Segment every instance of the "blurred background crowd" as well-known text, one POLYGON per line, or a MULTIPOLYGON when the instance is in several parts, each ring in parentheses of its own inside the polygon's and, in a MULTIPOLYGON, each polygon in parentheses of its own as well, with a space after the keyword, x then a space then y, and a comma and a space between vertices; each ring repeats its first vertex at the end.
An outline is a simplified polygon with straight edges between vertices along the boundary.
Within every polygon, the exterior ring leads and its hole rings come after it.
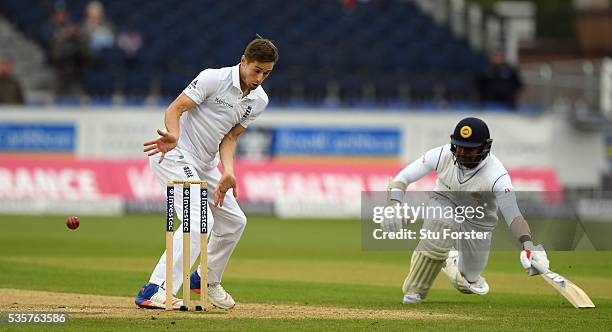
MULTIPOLYGON (((24 101, 15 94, 8 101, 42 103, 138 103, 174 97, 202 68, 227 66, 236 63, 245 43, 258 33, 276 41, 283 56, 275 72, 265 85, 276 105, 292 105, 392 107, 412 105, 427 109, 449 104, 455 107, 507 108, 528 111, 547 106, 539 98, 519 97, 526 88, 520 66, 562 59, 597 59, 610 54, 610 41, 590 20, 609 21, 609 1, 569 1, 413 0, 242 1, 184 1, 179 4, 167 0, 141 1, 37 0, 31 1, 5 0, 0 3, 1 54, 6 62, 12 62, 14 73, 26 91, 24 101)), ((528 77, 542 70, 526 67, 528 77)))

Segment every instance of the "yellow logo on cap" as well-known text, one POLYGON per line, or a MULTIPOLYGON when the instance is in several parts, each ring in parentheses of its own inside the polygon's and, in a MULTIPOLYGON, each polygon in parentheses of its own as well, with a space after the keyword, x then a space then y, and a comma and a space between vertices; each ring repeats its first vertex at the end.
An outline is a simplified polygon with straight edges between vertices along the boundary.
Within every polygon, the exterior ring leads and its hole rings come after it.
POLYGON ((472 128, 469 126, 464 126, 460 129, 460 133, 461 137, 465 138, 469 138, 472 134, 472 128))

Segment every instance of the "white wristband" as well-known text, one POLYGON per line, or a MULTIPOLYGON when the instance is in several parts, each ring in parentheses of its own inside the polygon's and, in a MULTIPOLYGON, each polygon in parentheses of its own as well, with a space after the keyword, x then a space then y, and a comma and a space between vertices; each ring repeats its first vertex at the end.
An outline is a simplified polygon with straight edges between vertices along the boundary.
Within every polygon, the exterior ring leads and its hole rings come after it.
POLYGON ((391 201, 395 201, 401 204, 402 201, 403 203, 404 191, 400 189, 393 188, 389 190, 388 196, 388 200, 391 201))
POLYGON ((531 241, 526 241, 522 243, 522 246, 523 250, 531 250, 535 247, 533 242, 531 241))

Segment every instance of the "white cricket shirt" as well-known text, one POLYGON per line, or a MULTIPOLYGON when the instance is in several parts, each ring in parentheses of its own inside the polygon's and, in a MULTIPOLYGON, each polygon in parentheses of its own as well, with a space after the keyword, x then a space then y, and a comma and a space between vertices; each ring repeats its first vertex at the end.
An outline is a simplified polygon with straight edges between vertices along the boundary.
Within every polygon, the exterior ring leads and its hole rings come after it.
POLYGON ((242 96, 242 91, 240 87, 239 65, 217 69, 205 69, 182 91, 197 104, 195 108, 183 113, 180 119, 180 130, 178 148, 193 155, 195 159, 202 162, 209 167, 215 167, 217 163, 216 158, 221 140, 235 125, 239 124, 245 128, 264 111, 268 103, 268 96, 260 85, 246 96, 242 96))
POLYGON ((516 199, 510 177, 504 165, 491 153, 473 169, 465 169, 455 164, 450 143, 427 151, 422 157, 407 166, 393 180, 409 184, 416 181, 432 171, 438 172, 434 191, 447 198, 455 205, 468 206, 486 206, 486 216, 479 220, 468 220, 482 227, 493 228, 497 222, 497 210, 498 206, 508 224, 521 214, 516 203, 516 199))

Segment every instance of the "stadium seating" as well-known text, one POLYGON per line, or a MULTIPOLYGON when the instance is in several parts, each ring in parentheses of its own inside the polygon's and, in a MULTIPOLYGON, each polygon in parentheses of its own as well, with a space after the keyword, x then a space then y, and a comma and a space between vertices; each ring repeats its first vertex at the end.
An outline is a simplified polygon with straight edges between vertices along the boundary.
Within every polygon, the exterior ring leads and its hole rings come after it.
MULTIPOLYGON (((352 9, 346 8, 337 0, 309 0, 295 1, 275 0, 189 1, 153 0, 149 1, 124 0, 120 1, 103 1, 107 17, 117 32, 129 24, 143 35, 144 43, 136 60, 127 65, 123 53, 118 49, 105 50, 87 70, 83 77, 84 90, 94 97, 117 93, 133 96, 144 96, 156 92, 165 98, 177 95, 204 67, 218 67, 237 63, 246 43, 258 33, 275 41, 280 49, 280 62, 265 87, 278 103, 289 105, 297 101, 314 104, 336 98, 345 103, 369 102, 390 103, 405 101, 432 101, 440 98, 450 101, 475 100, 472 76, 486 65, 486 56, 470 48, 466 41, 457 38, 446 28, 438 25, 411 2, 386 0, 360 2, 352 9)), ((12 20, 26 34, 45 47, 48 40, 44 27, 52 9, 53 1, 3 0, 0 4, 0 13, 12 20)), ((64 2, 74 22, 81 22, 88 0, 73 0, 64 2)))

